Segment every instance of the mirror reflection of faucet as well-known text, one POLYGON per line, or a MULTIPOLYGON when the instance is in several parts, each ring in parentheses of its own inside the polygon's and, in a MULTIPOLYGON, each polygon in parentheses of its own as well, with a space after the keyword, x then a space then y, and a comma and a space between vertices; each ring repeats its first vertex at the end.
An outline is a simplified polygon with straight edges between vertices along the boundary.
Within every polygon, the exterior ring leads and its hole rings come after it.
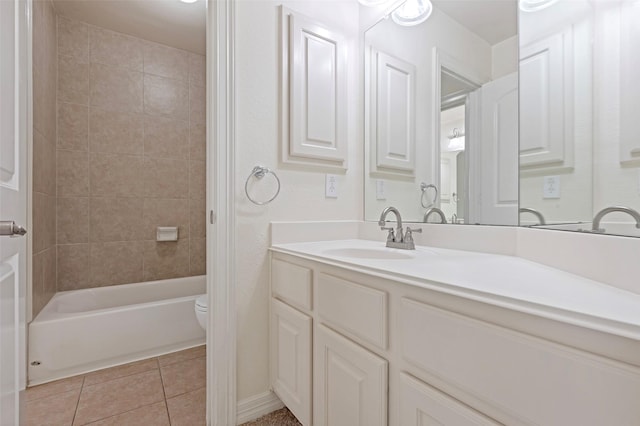
POLYGON ((382 230, 387 230, 388 232, 386 244, 386 247, 412 250, 416 248, 414 242, 412 235, 413 232, 422 233, 422 228, 412 229, 408 226, 403 234, 403 226, 400 212, 394 207, 391 206, 384 209, 381 214, 378 223, 382 230), (393 213, 396 217, 396 228, 390 227, 386 227, 386 218, 389 213, 393 213))
POLYGON ((603 217, 609 213, 618 212, 627 213, 635 219, 636 223, 635 227, 640 229, 640 213, 633 209, 628 207, 622 206, 615 206, 609 207, 603 209, 596 214, 593 220, 592 227, 592 232, 604 233, 606 229, 600 228, 600 223, 603 217))
POLYGON ((534 215, 538 218, 539 223, 537 225, 546 225, 546 222, 544 217, 541 212, 537 210, 532 208, 523 207, 519 209, 519 213, 530 213, 534 215))
POLYGON ((435 214, 439 215, 441 224, 446 224, 447 222, 444 212, 440 209, 436 207, 432 207, 425 211, 423 222, 427 223, 430 216, 435 213, 435 214))

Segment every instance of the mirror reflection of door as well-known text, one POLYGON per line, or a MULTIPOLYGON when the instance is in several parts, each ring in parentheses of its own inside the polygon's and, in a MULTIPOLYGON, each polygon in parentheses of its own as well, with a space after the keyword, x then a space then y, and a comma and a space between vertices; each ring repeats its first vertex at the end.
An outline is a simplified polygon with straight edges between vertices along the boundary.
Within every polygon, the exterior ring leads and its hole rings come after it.
POLYGON ((449 222, 454 223, 468 223, 468 185, 469 167, 466 160, 465 149, 471 138, 467 131, 467 108, 471 108, 469 101, 469 94, 477 90, 478 86, 449 70, 443 68, 441 74, 440 154, 440 207, 449 222))

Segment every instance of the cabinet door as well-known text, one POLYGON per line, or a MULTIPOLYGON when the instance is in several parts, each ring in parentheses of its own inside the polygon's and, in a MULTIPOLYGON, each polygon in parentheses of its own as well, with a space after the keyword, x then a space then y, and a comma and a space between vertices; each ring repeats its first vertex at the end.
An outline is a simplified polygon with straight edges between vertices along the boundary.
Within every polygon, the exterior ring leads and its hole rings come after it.
POLYGON ((314 425, 319 426, 382 426, 387 424, 388 362, 322 325, 317 325, 314 351, 314 425))
POLYGON ((488 426, 497 426, 498 424, 463 404, 430 386, 406 374, 400 373, 400 385, 399 426, 434 426, 438 425, 457 426, 475 426, 479 425, 488 426))
POLYGON ((311 347, 312 319, 276 299, 272 299, 271 328, 271 373, 273 389, 283 402, 303 425, 311 425, 311 347))

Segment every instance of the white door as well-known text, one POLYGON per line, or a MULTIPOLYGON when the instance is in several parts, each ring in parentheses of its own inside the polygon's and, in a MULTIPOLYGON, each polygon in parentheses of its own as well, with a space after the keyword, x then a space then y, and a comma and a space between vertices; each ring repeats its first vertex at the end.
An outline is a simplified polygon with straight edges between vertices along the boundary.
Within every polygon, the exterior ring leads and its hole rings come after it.
MULTIPOLYGON (((6 234, 14 230, 18 233, 20 225, 26 225, 27 215, 27 78, 26 31, 27 27, 26 0, 1 0, 0 5, 0 222, 0 234, 6 234), (9 226, 3 221, 16 222, 16 227, 9 226)), ((25 389, 25 303, 27 260, 27 238, 19 236, 0 235, 0 242, 0 425, 19 425, 20 409, 20 391, 25 389)))
POLYGON ((519 157, 518 148, 518 86, 517 73, 513 73, 495 80, 486 84, 480 89, 481 103, 481 133, 480 152, 481 160, 480 169, 481 203, 479 222, 485 224, 508 225, 518 225, 518 161, 519 157))

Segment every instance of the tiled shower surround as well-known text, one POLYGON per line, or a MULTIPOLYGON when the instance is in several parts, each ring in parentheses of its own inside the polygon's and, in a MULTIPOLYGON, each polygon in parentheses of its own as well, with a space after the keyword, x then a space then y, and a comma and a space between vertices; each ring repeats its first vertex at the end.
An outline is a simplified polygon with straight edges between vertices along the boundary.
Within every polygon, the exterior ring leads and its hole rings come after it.
POLYGON ((57 97, 57 291, 205 274, 205 60, 203 56, 161 45, 58 16, 57 27, 58 82, 57 97), (156 226, 179 226, 178 242, 155 242, 156 226))

